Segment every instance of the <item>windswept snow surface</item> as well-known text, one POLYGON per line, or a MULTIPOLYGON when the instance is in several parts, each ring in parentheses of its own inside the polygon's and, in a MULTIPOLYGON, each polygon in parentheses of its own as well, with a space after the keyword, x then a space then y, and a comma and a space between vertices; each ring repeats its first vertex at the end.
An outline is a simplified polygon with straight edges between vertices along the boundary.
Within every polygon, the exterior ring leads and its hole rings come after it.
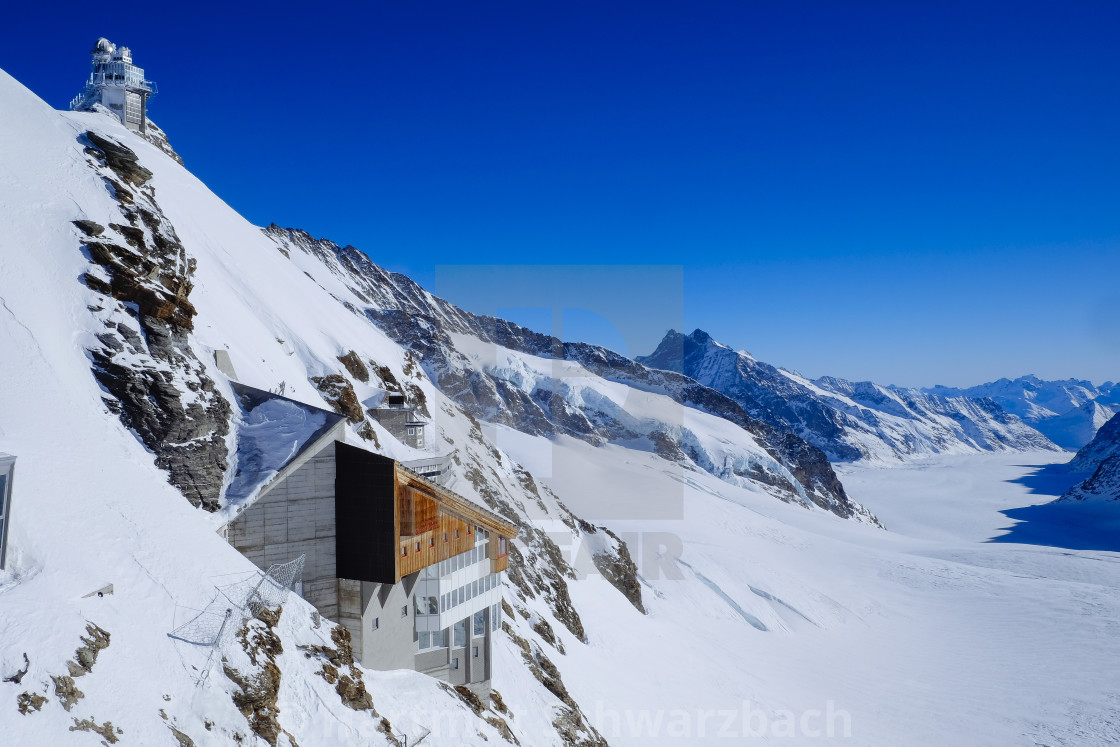
MULTIPOLYGON (((679 471, 652 456, 622 455, 567 440, 553 447, 550 486, 579 514, 602 521, 628 541, 644 580, 645 620, 594 580, 573 585, 575 602, 600 611, 587 648, 573 646, 566 682, 611 744, 713 742, 754 735, 812 743, 817 735, 842 736, 850 722, 851 743, 873 745, 1108 744, 1120 740, 1120 679, 1113 664, 1120 658, 1120 553, 989 542, 1015 523, 1000 511, 1052 501, 1056 496, 1032 492, 1031 474, 1062 456, 1056 453, 939 456, 896 467, 846 466, 841 476, 852 495, 876 513, 891 532, 843 522, 722 483, 707 474, 679 471), (671 521, 644 513, 636 486, 659 473, 679 490, 684 515, 671 521), (615 495, 628 502, 629 518, 617 518, 615 495), (584 470, 559 469, 578 460, 592 467, 584 470)), ((502 442, 517 456, 542 463, 542 447, 523 437, 502 442)))

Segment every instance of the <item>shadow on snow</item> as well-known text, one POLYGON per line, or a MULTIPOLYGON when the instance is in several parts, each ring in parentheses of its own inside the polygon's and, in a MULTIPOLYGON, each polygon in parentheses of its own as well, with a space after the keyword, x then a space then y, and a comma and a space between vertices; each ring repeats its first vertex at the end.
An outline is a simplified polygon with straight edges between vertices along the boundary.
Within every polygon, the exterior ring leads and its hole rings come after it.
MULTIPOLYGON (((1077 550, 1120 551, 1120 502, 1066 503, 1056 501, 1004 510, 1000 512, 1017 523, 1005 528, 1006 533, 989 539, 988 542, 1028 544, 1077 550)), ((1064 464, 1036 466, 1033 471, 1010 481, 1026 486, 1031 494, 1058 497, 1088 477, 1089 473, 1069 472, 1064 464)))

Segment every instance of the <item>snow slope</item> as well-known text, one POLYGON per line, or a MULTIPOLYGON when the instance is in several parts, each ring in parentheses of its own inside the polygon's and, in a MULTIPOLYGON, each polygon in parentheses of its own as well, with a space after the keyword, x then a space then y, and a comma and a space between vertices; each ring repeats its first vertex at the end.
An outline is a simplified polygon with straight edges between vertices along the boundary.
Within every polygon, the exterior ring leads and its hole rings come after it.
MULTIPOLYGON (((81 283, 91 266, 73 219, 123 223, 117 199, 85 152, 81 134, 90 128, 133 149, 152 172, 159 203, 198 267, 191 299, 199 311, 190 343, 227 400, 234 397, 207 352, 228 346, 243 380, 268 388, 285 379, 291 397, 324 405, 308 375, 336 370, 341 338, 363 340, 399 372, 405 354, 363 319, 350 313, 276 252, 274 244, 219 200, 175 161, 104 114, 57 113, 4 73, 0 75, 0 335, 3 387, 0 393, 0 449, 18 456, 7 571, 0 572, 0 674, 15 674, 27 653, 31 665, 20 684, 1 684, 0 727, 13 744, 58 744, 93 738, 70 731, 77 721, 112 722, 121 739, 144 745, 177 744, 172 725, 201 745, 259 741, 231 699, 238 687, 218 670, 203 684, 167 633, 214 597, 215 585, 253 573, 253 566, 217 535, 211 516, 191 506, 153 463, 153 456, 107 406, 108 395, 93 376, 89 354, 108 325, 135 325, 136 312, 81 283), (65 711, 52 678, 65 676, 90 622, 109 632, 110 641, 90 673, 73 680, 85 696, 65 711), (20 715, 14 703, 21 692, 47 697, 40 710, 20 715), (107 597, 84 596, 111 583, 116 591, 107 597)), ((277 628, 283 649, 276 662, 282 674, 277 695, 281 725, 295 743, 386 742, 378 716, 348 708, 297 645, 332 645, 329 623, 315 628, 308 605, 291 596, 277 628)), ((439 727, 427 743, 455 745, 502 741, 501 733, 434 681, 414 672, 364 673, 376 709, 396 733, 416 738, 439 727)), ((497 689, 508 688, 513 734, 526 743, 560 743, 553 721, 566 708, 521 665, 498 678, 497 689)), ((415 454, 380 430, 385 452, 403 459, 415 454)), ((467 442, 471 426, 461 415, 445 427, 467 442)), ((570 732, 587 735, 576 718, 570 732)), ((517 483, 507 463, 504 478, 517 483)))

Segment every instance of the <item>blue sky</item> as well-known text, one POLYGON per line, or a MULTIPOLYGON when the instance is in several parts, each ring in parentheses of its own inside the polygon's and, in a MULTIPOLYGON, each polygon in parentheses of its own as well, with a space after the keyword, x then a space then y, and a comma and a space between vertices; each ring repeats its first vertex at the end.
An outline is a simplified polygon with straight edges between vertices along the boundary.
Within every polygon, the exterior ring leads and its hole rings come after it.
POLYGON ((433 2, 299 5, 197 4, 172 11, 151 2, 95 15, 96 5, 55 3, 6 8, 8 32, 0 66, 55 106, 64 107, 87 73, 89 47, 99 34, 128 46, 161 89, 149 109, 194 172, 251 221, 297 227, 361 248, 379 262, 474 310, 501 312, 547 331, 560 320, 565 338, 591 338, 631 355, 649 353, 666 327, 704 328, 720 341, 812 376, 826 374, 907 385, 966 384, 1032 372, 1048 378, 1120 379, 1120 290, 1120 56, 1118 3, 567 2, 433 2))

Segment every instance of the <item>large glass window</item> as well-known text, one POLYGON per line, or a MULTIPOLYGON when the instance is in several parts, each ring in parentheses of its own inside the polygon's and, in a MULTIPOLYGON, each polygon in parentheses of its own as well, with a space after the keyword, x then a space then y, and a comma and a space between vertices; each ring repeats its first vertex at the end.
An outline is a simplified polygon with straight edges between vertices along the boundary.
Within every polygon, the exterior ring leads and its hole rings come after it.
POLYGON ((466 621, 462 620, 454 624, 454 637, 453 644, 457 647, 466 645, 466 636, 467 632, 466 625, 466 621))
POLYGON ((478 636, 483 636, 486 631, 485 611, 479 611, 473 614, 473 635, 478 636))
POLYGON ((491 624, 492 630, 497 631, 501 626, 501 607, 500 603, 491 606, 491 624))
POLYGON ((421 596, 419 595, 415 597, 415 613, 418 615, 425 615, 438 614, 439 610, 438 598, 435 596, 421 596))
POLYGON ((419 638, 418 647, 421 651, 427 649, 431 647, 431 634, 428 632, 419 632, 419 638))
POLYGON ((447 629, 442 630, 431 633, 431 641, 432 647, 441 648, 447 648, 447 629))

